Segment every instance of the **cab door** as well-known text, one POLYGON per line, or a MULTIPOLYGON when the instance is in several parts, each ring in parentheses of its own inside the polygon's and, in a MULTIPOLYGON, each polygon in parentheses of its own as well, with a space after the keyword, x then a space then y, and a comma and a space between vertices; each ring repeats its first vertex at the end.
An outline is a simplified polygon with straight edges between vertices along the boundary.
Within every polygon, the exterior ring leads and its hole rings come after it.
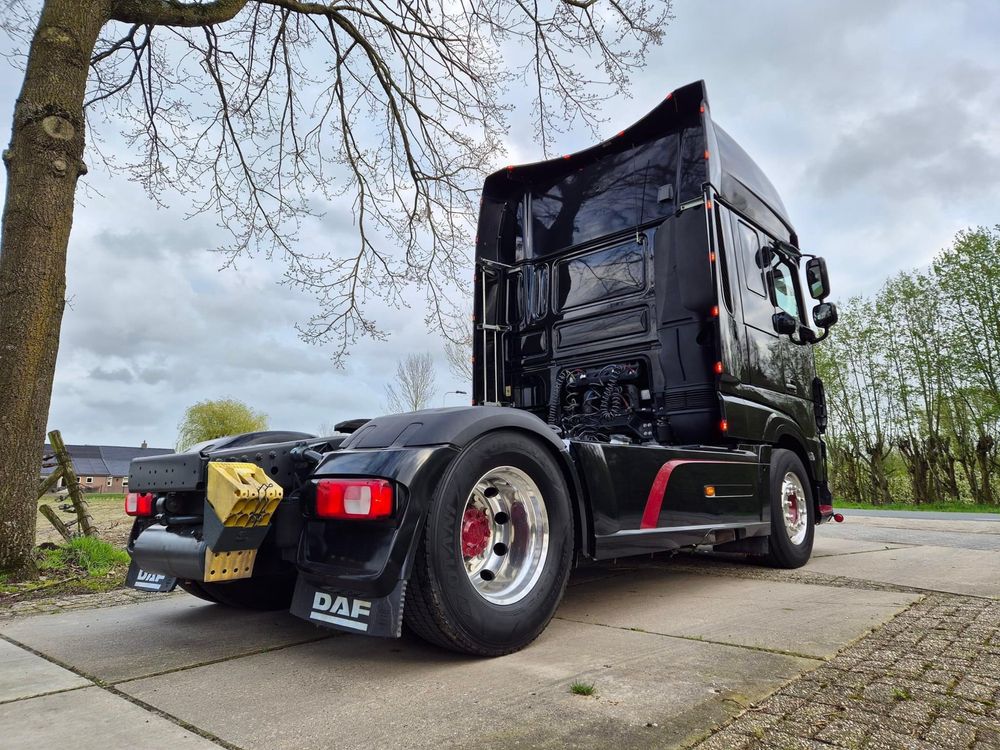
MULTIPOLYGON (((738 254, 743 284, 742 295, 750 385, 783 396, 810 399, 813 364, 811 347, 794 343, 789 335, 778 335, 774 329, 773 317, 780 309, 790 314, 802 325, 807 325, 799 279, 798 258, 774 249, 776 245, 773 237, 733 214, 734 231, 739 247, 738 254)), ((787 399, 780 399, 788 410, 799 412, 798 408, 789 408, 787 399)))
POLYGON ((741 292, 747 354, 747 384, 767 391, 784 392, 785 377, 782 359, 786 349, 774 329, 772 317, 776 309, 769 294, 768 275, 769 270, 764 262, 762 235, 757 228, 733 214, 733 232, 738 248, 737 256, 740 268, 741 292))

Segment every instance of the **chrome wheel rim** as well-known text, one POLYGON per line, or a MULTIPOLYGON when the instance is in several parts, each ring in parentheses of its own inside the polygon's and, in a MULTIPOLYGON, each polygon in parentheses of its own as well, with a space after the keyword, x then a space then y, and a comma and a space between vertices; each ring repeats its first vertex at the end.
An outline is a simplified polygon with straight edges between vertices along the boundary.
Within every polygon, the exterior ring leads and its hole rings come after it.
POLYGON ((806 495, 801 481, 795 472, 787 472, 783 478, 781 488, 781 508, 786 533, 791 542, 796 545, 802 544, 806 536, 808 523, 808 513, 806 503, 806 495))
POLYGON ((505 466, 492 469, 476 482, 467 499, 461 519, 459 547, 470 582, 481 597, 494 604, 509 605, 521 600, 534 588, 543 570, 549 546, 549 522, 542 494, 532 479, 523 471, 514 467, 505 466))

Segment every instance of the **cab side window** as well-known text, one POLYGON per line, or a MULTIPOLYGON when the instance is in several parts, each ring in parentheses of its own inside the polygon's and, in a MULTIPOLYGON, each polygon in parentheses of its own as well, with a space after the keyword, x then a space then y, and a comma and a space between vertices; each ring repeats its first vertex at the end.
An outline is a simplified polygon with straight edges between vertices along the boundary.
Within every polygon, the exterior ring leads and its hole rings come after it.
POLYGON ((737 221, 738 231, 746 278, 746 285, 749 290, 763 297, 766 296, 764 281, 764 270, 761 264, 760 239, 755 229, 741 221, 737 221))
POLYGON ((771 278, 774 304, 797 319, 802 320, 796 289, 796 270, 789 261, 776 254, 771 272, 771 278))

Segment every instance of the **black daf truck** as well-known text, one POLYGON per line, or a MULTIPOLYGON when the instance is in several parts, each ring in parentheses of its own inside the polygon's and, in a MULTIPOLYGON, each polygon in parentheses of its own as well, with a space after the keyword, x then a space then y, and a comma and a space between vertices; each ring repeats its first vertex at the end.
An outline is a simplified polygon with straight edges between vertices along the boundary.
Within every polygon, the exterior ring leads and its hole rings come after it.
POLYGON ((823 384, 815 375, 812 347, 836 321, 823 259, 804 254, 781 200, 766 176, 731 137, 712 121, 703 82, 676 89, 639 122, 592 148, 540 163, 504 168, 485 180, 476 246, 473 406, 420 411, 342 423, 334 436, 270 432, 222 438, 178 454, 138 459, 132 463, 125 511, 136 518, 128 545, 133 560, 128 582, 139 589, 166 591, 177 585, 202 599, 239 607, 283 608, 318 625, 368 635, 399 636, 403 625, 434 644, 468 653, 497 656, 524 647, 544 629, 561 600, 571 568, 581 561, 698 547, 749 554, 778 567, 800 567, 810 558, 815 525, 834 517, 827 482, 823 384))

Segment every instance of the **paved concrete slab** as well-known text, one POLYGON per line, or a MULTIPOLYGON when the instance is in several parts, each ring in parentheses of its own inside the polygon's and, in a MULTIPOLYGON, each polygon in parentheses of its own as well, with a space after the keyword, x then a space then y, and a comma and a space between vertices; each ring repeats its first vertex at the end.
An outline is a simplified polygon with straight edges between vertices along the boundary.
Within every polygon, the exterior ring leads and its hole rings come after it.
POLYGON ((559 618, 610 626, 782 651, 816 657, 830 657, 845 645, 886 621, 918 599, 919 595, 768 581, 673 573, 666 567, 639 569, 627 578, 596 581, 570 590, 557 614, 559 618))
POLYGON ((330 631, 323 631, 284 612, 255 612, 235 610, 207 603, 190 596, 178 596, 139 605, 75 611, 23 619, 0 625, 0 633, 75 667, 86 674, 111 682, 305 641, 329 636, 330 631))
POLYGON ((0 703, 31 696, 90 685, 91 682, 49 661, 0 639, 0 703))
POLYGON ((739 711, 741 704, 767 694, 793 676, 820 662, 741 648, 716 645, 626 630, 555 620, 532 648, 503 658, 482 661, 449 654, 412 639, 389 641, 349 636, 121 684, 120 689, 243 748, 337 747, 342 748, 508 747, 518 744, 534 747, 643 747, 672 745, 739 711), (577 680, 595 684, 598 698, 571 695, 568 687, 577 680))
POLYGON ((108 750, 112 748, 177 748, 183 750, 218 750, 218 745, 130 702, 97 687, 82 689, 0 705, 0 746, 7 748, 69 748, 73 750, 108 750))
POLYGON ((897 518, 921 520, 931 520, 993 522, 1000 524, 1000 513, 943 512, 925 511, 902 511, 871 509, 839 509, 842 513, 855 517, 886 518, 897 518))
POLYGON ((862 523, 857 522, 819 529, 818 536, 824 538, 902 544, 910 546, 932 546, 1000 552, 1000 534, 981 530, 951 529, 952 523, 928 521, 923 523, 916 521, 875 518, 869 520, 882 523, 870 523, 868 518, 862 523))
POLYGON ((950 532, 970 534, 987 534, 1000 535, 1000 522, 959 518, 945 518, 946 514, 934 514, 930 517, 925 517, 921 514, 910 514, 906 516, 883 517, 879 516, 850 517, 842 524, 831 525, 820 527, 821 531, 847 531, 856 526, 898 530, 931 531, 950 532))
POLYGON ((920 546, 845 556, 832 556, 813 559, 804 569, 814 572, 826 573, 952 593, 1000 598, 1000 554, 990 551, 945 547, 920 546))
POLYGON ((813 553, 813 558, 838 555, 853 554, 860 552, 870 552, 894 549, 904 545, 890 544, 883 542, 859 540, 835 537, 822 533, 818 533, 815 538, 813 553))

